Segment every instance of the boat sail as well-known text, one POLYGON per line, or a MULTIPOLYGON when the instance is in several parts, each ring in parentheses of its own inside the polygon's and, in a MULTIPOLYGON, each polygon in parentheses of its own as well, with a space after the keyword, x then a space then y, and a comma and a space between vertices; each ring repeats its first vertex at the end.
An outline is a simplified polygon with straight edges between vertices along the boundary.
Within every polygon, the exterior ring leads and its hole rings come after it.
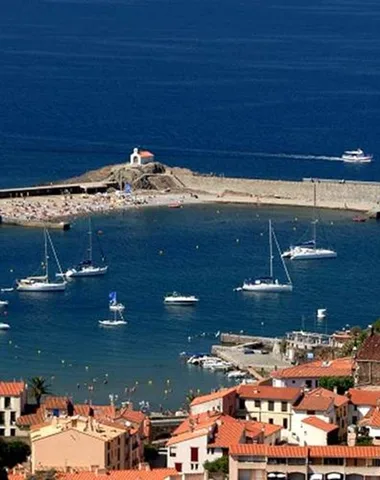
POLYGON ((308 241, 292 246, 286 251, 282 253, 282 258, 289 258, 292 260, 305 260, 320 259, 337 258, 337 252, 329 248, 325 248, 317 246, 317 227, 318 221, 316 213, 316 184, 314 181, 314 203, 314 212, 312 224, 312 239, 308 241))
MULTIPOLYGON (((89 228, 88 232, 89 240, 88 254, 88 258, 79 263, 77 266, 69 269, 64 273, 64 276, 69 278, 82 277, 98 276, 106 274, 109 267, 105 265, 101 266, 96 266, 93 261, 93 236, 92 229, 91 218, 89 218, 89 228)), ((102 253, 102 259, 104 262, 104 256, 102 253)))
POLYGON ((44 227, 44 261, 43 265, 44 275, 40 276, 31 276, 17 281, 17 290, 24 292, 49 292, 64 291, 66 287, 66 281, 62 279, 61 281, 49 281, 49 254, 48 256, 49 246, 53 253, 54 259, 62 276, 62 270, 53 244, 48 230, 44 227))
POLYGON ((121 312, 125 310, 125 306, 122 303, 118 302, 117 301, 117 293, 115 292, 110 292, 109 297, 109 310, 112 311, 117 311, 121 312))
POLYGON ((119 310, 115 309, 113 311, 114 314, 113 319, 102 320, 98 321, 98 322, 100 326, 111 327, 125 325, 127 324, 127 322, 124 318, 122 314, 122 310, 120 308, 119 310))
POLYGON ((261 277, 255 280, 245 280, 242 286, 236 290, 240 290, 252 292, 273 293, 291 292, 293 288, 292 282, 286 266, 281 256, 281 252, 275 233, 273 229, 271 220, 269 220, 269 277, 261 277), (287 281, 286 283, 281 283, 278 279, 274 277, 273 258, 273 239, 280 258, 286 275, 287 281))

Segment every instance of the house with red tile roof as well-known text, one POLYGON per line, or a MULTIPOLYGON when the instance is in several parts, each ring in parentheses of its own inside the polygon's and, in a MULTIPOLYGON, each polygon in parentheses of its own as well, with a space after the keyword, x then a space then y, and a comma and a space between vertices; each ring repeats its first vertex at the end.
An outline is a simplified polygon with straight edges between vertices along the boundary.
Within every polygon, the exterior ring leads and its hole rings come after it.
POLYGON ((289 367, 271 372, 273 386, 282 387, 294 387, 311 389, 319 387, 319 380, 324 377, 348 377, 352 376, 354 369, 354 359, 350 357, 346 357, 327 361, 323 360, 318 360, 301 364, 296 366, 289 367))
POLYGON ((301 389, 290 387, 286 388, 263 385, 249 385, 242 384, 237 388, 238 402, 238 416, 252 420, 282 426, 281 434, 284 439, 288 438, 292 429, 292 406, 302 397, 303 393, 301 389))
POLYGON ((261 443, 274 444, 279 442, 281 437, 281 427, 260 422, 236 419, 215 411, 205 412, 195 415, 191 415, 179 425, 167 443, 167 466, 176 468, 178 472, 189 474, 204 473, 203 465, 205 461, 213 461, 227 454, 230 445, 237 443, 261 443))
POLYGON ((285 445, 277 446, 272 446, 256 444, 240 444, 230 447, 229 462, 229 479, 261 479, 316 480, 363 480, 367 479, 380 480, 380 447, 374 446, 342 446, 338 445, 326 446, 310 446, 306 447, 285 445))
MULTIPOLYGON (((143 469, 139 470, 135 469, 102 471, 98 469, 94 469, 94 471, 83 471, 61 472, 57 474, 57 480, 180 480, 180 477, 174 469, 162 468, 156 469, 143 469)), ((26 475, 14 474, 8 474, 8 480, 26 480, 26 475)))
POLYGON ((359 427, 363 428, 363 427, 367 430, 368 434, 372 438, 375 445, 380 445, 380 407, 376 406, 371 408, 367 414, 358 422, 359 427))
POLYGON ((143 150, 138 148, 134 148, 133 151, 130 156, 130 164, 133 165, 143 165, 152 162, 154 162, 154 154, 146 150, 143 150))
POLYGON ((349 399, 349 424, 358 424, 368 413, 372 409, 380 404, 380 386, 375 386, 371 387, 352 388, 348 390, 347 396, 349 399))
POLYGON ((296 443, 300 445, 326 445, 338 442, 338 439, 343 440, 347 432, 348 420, 348 405, 349 401, 346 396, 339 395, 329 390, 321 388, 317 388, 306 393, 297 403, 293 405, 293 425, 291 437, 289 439, 292 443, 296 443))
POLYGON ((27 399, 27 386, 23 381, 17 382, 16 381, 8 382, 0 381, 0 437, 25 436, 25 433, 20 429, 16 423, 17 418, 24 412, 27 399))
POLYGON ((365 386, 380 385, 380 334, 376 333, 372 329, 371 333, 365 340, 358 351, 355 358, 356 364, 354 379, 355 377, 355 386, 365 386))
POLYGON ((227 415, 234 416, 236 411, 236 398, 237 400, 236 386, 231 388, 223 388, 219 390, 205 395, 201 395, 194 398, 190 405, 190 414, 195 415, 206 412, 211 411, 216 411, 227 415))

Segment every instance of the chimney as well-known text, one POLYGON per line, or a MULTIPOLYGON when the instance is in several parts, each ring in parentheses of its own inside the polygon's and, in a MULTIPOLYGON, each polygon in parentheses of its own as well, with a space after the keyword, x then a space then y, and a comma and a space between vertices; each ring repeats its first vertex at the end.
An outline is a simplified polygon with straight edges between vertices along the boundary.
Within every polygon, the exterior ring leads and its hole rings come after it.
POLYGON ((357 437, 355 429, 352 425, 348 428, 347 439, 347 445, 350 447, 352 447, 356 445, 356 439, 357 437))

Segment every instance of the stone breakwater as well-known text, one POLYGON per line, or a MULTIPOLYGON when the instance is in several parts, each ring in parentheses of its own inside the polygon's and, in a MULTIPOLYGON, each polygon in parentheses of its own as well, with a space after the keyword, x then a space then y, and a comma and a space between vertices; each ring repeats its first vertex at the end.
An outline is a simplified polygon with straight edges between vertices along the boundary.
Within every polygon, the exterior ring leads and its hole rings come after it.
POLYGON ((360 182, 332 180, 305 179, 301 181, 279 181, 255 179, 227 178, 193 174, 186 170, 178 169, 174 174, 188 190, 213 197, 219 202, 231 202, 299 206, 312 206, 314 202, 314 184, 316 188, 316 198, 318 207, 337 209, 345 209, 363 211, 375 211, 380 210, 380 183, 360 182))

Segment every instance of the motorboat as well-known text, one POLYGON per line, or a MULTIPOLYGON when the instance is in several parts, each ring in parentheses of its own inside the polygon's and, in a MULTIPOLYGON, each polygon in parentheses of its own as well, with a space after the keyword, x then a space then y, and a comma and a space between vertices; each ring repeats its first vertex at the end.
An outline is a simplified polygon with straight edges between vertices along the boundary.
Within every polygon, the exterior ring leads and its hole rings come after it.
POLYGON ((373 158, 373 155, 367 154, 365 154, 363 150, 359 148, 360 149, 349 151, 349 150, 344 152, 341 158, 344 162, 351 163, 368 163, 372 162, 373 158))
MULTIPOLYGON (((82 261, 76 266, 68 269, 63 275, 64 277, 68 278, 89 277, 105 275, 108 270, 108 265, 95 265, 93 259, 93 237, 91 219, 89 217, 88 234, 89 243, 88 248, 88 257, 82 261)), ((105 260, 105 258, 99 242, 103 263, 105 260)))
POLYGON ((102 320, 104 321, 99 321, 99 324, 103 326, 107 326, 111 327, 125 325, 128 323, 124 320, 102 320))
POLYGON ((4 307, 9 305, 9 301, 7 300, 0 300, 0 307, 4 307))
POLYGON ((264 277, 260 277, 254 280, 245 280, 240 288, 235 290, 241 290, 249 292, 266 293, 275 293, 292 292, 293 287, 289 273, 282 257, 279 245, 272 226, 271 220, 269 220, 269 276, 264 277), (274 240, 286 275, 287 281, 286 283, 281 283, 278 279, 274 277, 273 260, 273 240, 274 240))
POLYGON ((8 330, 10 329, 10 325, 6 323, 1 323, 0 321, 0 330, 8 330))
POLYGON ((9 292, 15 291, 14 290, 14 288, 12 287, 8 288, 1 288, 0 290, 2 293, 9 292))
POLYGON ((170 294, 167 294, 164 298, 164 303, 168 305, 178 305, 189 306, 197 304, 199 302, 199 298, 193 295, 181 295, 180 293, 174 292, 170 294))
POLYGON ((239 370, 234 370, 227 373, 227 378, 232 379, 239 379, 244 378, 248 375, 247 372, 246 372, 239 370))
POLYGON ((292 246, 286 251, 281 254, 282 258, 288 258, 292 260, 305 260, 324 259, 337 258, 337 252, 331 248, 321 247, 317 246, 317 228, 318 220, 316 217, 316 184, 315 182, 313 187, 314 195, 314 218, 312 222, 312 239, 292 246))
POLYGON ((317 309, 317 318, 319 319, 323 319, 325 318, 327 313, 327 309, 323 308, 319 308, 321 309, 317 309))
POLYGON ((125 308, 124 304, 117 302, 117 293, 115 292, 111 292, 109 295, 109 310, 111 311, 122 312, 126 309, 125 308))
POLYGON ((355 215, 352 219, 353 222, 362 223, 363 223, 367 221, 367 217, 362 216, 358 215, 355 215))
POLYGON ((65 290, 67 282, 62 277, 61 281, 50 281, 49 276, 49 257, 48 252, 50 247, 53 253, 54 258, 60 273, 62 276, 62 270, 53 244, 48 230, 45 227, 44 232, 44 242, 45 246, 44 251, 44 261, 42 264, 44 272, 44 275, 38 276, 30 276, 16 281, 17 285, 17 290, 23 292, 57 292, 65 290))
POLYGON ((182 208, 183 206, 182 202, 178 201, 175 201, 170 203, 169 202, 168 207, 174 209, 178 208, 182 208))

